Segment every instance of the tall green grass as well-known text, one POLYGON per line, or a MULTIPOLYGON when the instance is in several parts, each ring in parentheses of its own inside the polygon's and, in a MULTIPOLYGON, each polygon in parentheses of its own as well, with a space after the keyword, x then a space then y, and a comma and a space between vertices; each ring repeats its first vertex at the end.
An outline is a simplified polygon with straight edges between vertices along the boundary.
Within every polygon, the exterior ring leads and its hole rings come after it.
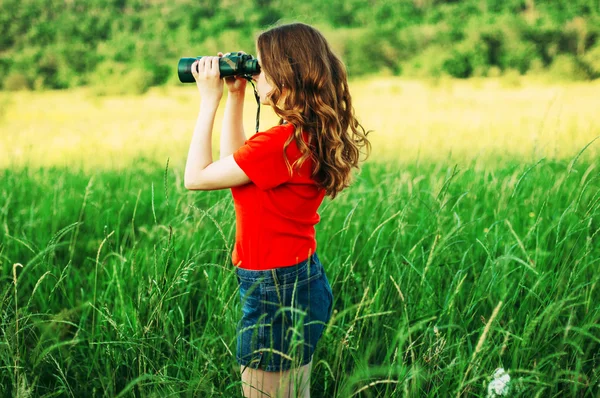
MULTIPOLYGON (((600 392, 600 181, 597 162, 576 157, 569 161, 541 159, 531 164, 508 159, 491 168, 478 160, 467 163, 367 163, 353 186, 333 201, 326 200, 319 211, 323 219, 317 227, 318 251, 335 294, 335 311, 313 358, 312 393, 317 397, 484 396, 494 370, 503 366, 511 375, 513 392, 525 396, 592 396, 600 392)), ((230 192, 190 192, 183 190, 182 165, 169 166, 138 160, 127 171, 25 168, 0 171, 0 258, 2 281, 0 288, 0 390, 7 396, 240 396, 239 368, 235 361, 235 327, 241 310, 230 256, 235 232, 235 219, 230 192)))

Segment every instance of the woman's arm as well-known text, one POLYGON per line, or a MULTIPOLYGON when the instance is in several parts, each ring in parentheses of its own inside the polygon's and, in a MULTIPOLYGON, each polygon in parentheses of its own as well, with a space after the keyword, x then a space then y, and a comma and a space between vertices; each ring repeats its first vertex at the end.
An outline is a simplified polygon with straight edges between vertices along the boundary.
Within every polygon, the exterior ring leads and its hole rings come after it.
POLYGON ((213 162, 212 155, 212 131, 215 117, 218 106, 218 102, 203 99, 201 101, 200 107, 188 153, 184 177, 184 186, 189 189, 199 178, 200 173, 209 165, 213 162))
MULTIPOLYGON (((247 82, 244 78, 237 76, 231 76, 224 78, 228 91, 228 95, 223 119, 220 143, 220 158, 222 159, 232 154, 245 143, 246 138, 243 126, 243 107, 247 82)), ((222 57, 223 55, 220 51, 217 56, 222 57)), ((238 55, 244 53, 240 51, 238 55)))
POLYGON ((223 83, 219 75, 218 57, 204 57, 192 64, 192 69, 201 97, 200 108, 188 154, 184 177, 184 184, 187 189, 200 190, 222 189, 240 185, 250 182, 250 180, 235 162, 231 156, 213 163, 212 154, 212 130, 217 109, 223 93, 223 83))
POLYGON ((238 91, 231 91, 231 87, 228 95, 224 114, 220 139, 220 158, 222 159, 232 154, 239 148, 244 145, 246 138, 243 126, 243 110, 245 91, 245 79, 243 82, 243 88, 238 91))

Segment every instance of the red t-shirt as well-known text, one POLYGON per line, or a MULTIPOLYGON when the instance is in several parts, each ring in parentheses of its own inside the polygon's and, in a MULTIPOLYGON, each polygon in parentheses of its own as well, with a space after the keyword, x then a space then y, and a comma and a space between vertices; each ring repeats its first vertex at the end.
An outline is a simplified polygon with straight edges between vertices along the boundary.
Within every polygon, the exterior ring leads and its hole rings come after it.
MULTIPOLYGON (((234 201, 236 217, 236 241, 232 256, 233 264, 246 269, 261 270, 294 265, 306 259, 316 251, 315 226, 321 219, 317 211, 324 198, 325 190, 319 187, 311 177, 313 163, 309 157, 301 167, 290 175, 284 157, 284 144, 294 131, 294 126, 290 123, 274 127, 264 132, 257 133, 247 140, 243 146, 233 153, 234 160, 250 179, 251 183, 231 189, 234 201)), ((302 155, 294 139, 285 150, 290 165, 302 155)))

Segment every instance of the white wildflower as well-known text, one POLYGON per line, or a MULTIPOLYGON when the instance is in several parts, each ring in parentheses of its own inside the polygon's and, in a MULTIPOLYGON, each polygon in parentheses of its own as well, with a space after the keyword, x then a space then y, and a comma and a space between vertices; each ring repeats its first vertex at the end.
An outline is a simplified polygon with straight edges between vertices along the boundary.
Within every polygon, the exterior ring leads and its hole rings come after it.
POLYGON ((499 368, 494 371, 493 379, 488 386, 488 393, 487 398, 494 398, 496 397, 507 396, 509 392, 510 386, 509 387, 510 378, 509 374, 502 368, 499 368))

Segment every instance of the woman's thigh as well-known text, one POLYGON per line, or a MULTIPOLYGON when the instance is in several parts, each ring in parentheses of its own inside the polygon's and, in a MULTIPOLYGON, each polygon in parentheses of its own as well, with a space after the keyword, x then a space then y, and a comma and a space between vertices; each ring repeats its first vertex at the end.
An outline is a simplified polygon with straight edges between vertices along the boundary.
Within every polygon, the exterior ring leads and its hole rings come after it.
POLYGON ((240 367, 244 397, 259 398, 268 397, 287 398, 295 397, 310 398, 310 377, 312 362, 308 364, 294 369, 277 372, 269 372, 242 366, 240 367))

